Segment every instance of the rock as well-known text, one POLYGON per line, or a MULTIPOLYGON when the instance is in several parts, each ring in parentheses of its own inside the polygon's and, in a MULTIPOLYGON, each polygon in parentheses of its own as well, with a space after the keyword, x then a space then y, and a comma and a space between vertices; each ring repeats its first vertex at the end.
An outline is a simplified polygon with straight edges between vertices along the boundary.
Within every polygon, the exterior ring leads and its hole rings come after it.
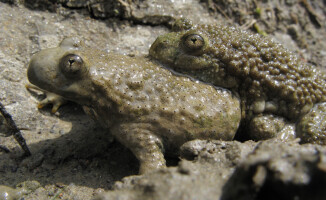
POLYGON ((255 149, 236 169, 223 188, 223 194, 221 198, 223 200, 240 199, 238 200, 273 199, 326 199, 326 192, 324 189, 326 182, 326 147, 315 145, 300 145, 297 143, 282 143, 271 141, 267 141, 259 144, 255 149))

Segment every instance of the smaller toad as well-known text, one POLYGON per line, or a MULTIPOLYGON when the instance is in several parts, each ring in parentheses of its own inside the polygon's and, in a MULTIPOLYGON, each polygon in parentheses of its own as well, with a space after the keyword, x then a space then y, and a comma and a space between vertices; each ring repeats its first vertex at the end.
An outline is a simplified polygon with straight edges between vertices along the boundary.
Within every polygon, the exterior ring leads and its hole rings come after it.
POLYGON ((58 108, 64 99, 73 101, 83 106, 85 112, 101 123, 118 141, 131 150, 140 162, 140 173, 145 173, 152 170, 165 167, 164 153, 175 153, 183 143, 196 139, 211 139, 232 140, 240 122, 240 100, 229 91, 199 82, 183 76, 179 76, 143 57, 132 57, 116 54, 112 54, 84 46, 78 38, 66 38, 58 47, 40 51, 31 58, 27 74, 30 82, 45 91, 52 93, 49 99, 44 99, 43 104, 51 103, 58 108))
POLYGON ((242 119, 241 126, 243 130, 239 136, 241 138, 248 133, 247 139, 253 139, 257 140, 270 138, 279 135, 283 137, 300 137, 303 142, 309 142, 321 144, 326 144, 326 123, 324 119, 326 115, 324 111, 326 106, 326 76, 315 67, 302 62, 297 56, 280 45, 265 37, 233 27, 221 25, 194 25, 186 20, 180 20, 175 25, 179 30, 158 37, 151 47, 149 53, 152 58, 181 73, 213 85, 229 89, 240 96, 241 100, 242 119), (285 124, 293 124, 292 128, 285 124))

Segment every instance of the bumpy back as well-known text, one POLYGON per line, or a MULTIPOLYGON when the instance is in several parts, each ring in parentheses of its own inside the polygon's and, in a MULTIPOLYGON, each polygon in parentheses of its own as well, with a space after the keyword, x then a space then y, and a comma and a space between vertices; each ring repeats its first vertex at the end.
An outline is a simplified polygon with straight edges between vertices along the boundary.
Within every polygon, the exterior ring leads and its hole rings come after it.
POLYGON ((224 132, 224 130, 236 130, 240 119, 240 105, 238 99, 232 95, 230 91, 221 89, 217 89, 210 85, 191 80, 190 78, 176 75, 168 70, 156 65, 145 58, 144 59, 112 54, 109 54, 102 57, 101 62, 96 66, 91 66, 90 71, 91 77, 97 88, 102 88, 102 93, 116 105, 117 112, 140 122, 161 123, 168 123, 167 127, 174 125, 179 125, 190 131, 199 132, 206 129, 209 132, 224 132))
POLYGON ((196 28, 209 38, 210 56, 216 58, 224 66, 227 73, 231 74, 241 80, 244 84, 241 88, 246 89, 243 92, 247 93, 248 98, 266 98, 270 100, 274 98, 282 100, 286 102, 290 108, 298 109, 302 108, 306 105, 313 104, 317 102, 325 101, 326 89, 326 83, 319 70, 302 62, 298 57, 286 49, 281 45, 274 42, 257 34, 250 34, 245 31, 233 27, 223 26, 207 26, 203 25, 196 28))

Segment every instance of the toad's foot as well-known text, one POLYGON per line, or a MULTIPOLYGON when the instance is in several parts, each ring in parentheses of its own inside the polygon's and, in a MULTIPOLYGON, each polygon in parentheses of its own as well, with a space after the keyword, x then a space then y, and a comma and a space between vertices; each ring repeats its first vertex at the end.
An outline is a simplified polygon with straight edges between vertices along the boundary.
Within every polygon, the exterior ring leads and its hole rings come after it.
POLYGON ((304 116, 302 118, 299 122, 296 127, 297 136, 301 138, 301 142, 304 143, 313 143, 322 145, 326 145, 326 102, 322 103, 317 104, 304 116))
POLYGON ((22 195, 22 190, 20 189, 15 189, 4 185, 0 185, 0 199, 5 200, 12 200, 19 199, 23 194, 22 195))
POLYGON ((295 139, 296 135, 295 131, 295 127, 293 123, 288 123, 284 118, 269 114, 270 115, 262 115, 256 116, 250 121, 249 130, 249 135, 250 139, 255 140, 264 140, 274 138, 280 139, 282 141, 286 141, 295 139))
POLYGON ((24 86, 28 89, 33 89, 41 91, 45 93, 46 96, 47 97, 39 102, 37 107, 40 109, 50 104, 52 104, 52 108, 51 112, 53 113, 57 112, 57 111, 61 105, 65 104, 67 101, 66 99, 61 96, 54 93, 48 92, 44 90, 43 90, 36 86, 32 84, 29 83, 24 86))

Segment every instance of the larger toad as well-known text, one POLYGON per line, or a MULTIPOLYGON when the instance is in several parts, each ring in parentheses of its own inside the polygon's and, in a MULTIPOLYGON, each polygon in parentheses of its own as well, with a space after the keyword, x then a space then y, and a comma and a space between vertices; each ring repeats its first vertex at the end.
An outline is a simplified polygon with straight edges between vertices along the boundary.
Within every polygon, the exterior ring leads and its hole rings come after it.
POLYGON ((64 98, 81 104, 86 112, 101 123, 104 127, 108 128, 113 136, 124 145, 131 150, 140 162, 140 173, 166 166, 163 152, 176 152, 181 145, 187 141, 195 139, 213 139, 232 140, 238 127, 240 119, 240 101, 228 91, 198 82, 186 77, 178 76, 163 68, 153 63, 149 59, 142 57, 130 57, 116 54, 112 54, 83 46, 77 38, 69 38, 62 41, 59 47, 43 50, 33 56, 30 62, 28 70, 28 80, 41 89, 59 95, 58 97, 45 102, 56 104, 60 96, 64 98))
MULTIPOLYGON (((178 31, 159 36, 152 45, 149 53, 151 57, 165 64, 167 67, 205 82, 229 89, 240 95, 242 110, 242 124, 252 139, 265 139, 272 136, 274 131, 284 132, 284 121, 293 123, 297 123, 295 130, 297 136, 301 137, 303 142, 326 143, 326 132, 325 111, 318 112, 316 108, 312 109, 316 104, 326 102, 326 86, 325 75, 315 67, 302 62, 296 55, 287 50, 281 45, 274 42, 270 39, 233 27, 221 25, 193 25, 185 20, 177 23, 178 31)), ((325 107, 325 104, 319 104, 318 108, 325 107)))

